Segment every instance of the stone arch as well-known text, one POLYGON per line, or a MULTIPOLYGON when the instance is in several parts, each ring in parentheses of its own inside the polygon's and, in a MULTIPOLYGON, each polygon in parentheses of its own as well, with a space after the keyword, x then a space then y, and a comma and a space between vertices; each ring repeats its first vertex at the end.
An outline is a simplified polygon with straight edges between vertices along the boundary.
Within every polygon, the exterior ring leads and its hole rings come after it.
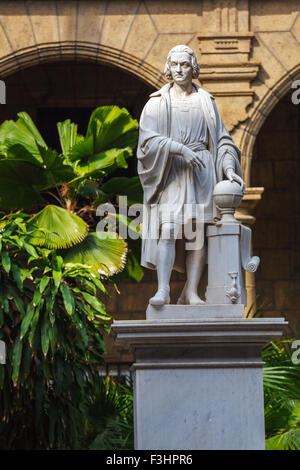
POLYGON ((252 114, 249 120, 244 127, 240 145, 242 156, 242 165, 243 173, 247 186, 250 186, 250 179, 252 158, 254 146, 257 136, 261 129, 265 121, 275 106, 291 89, 292 84, 295 80, 300 79, 300 62, 294 68, 287 72, 273 85, 259 102, 252 114))
POLYGON ((39 44, 14 51, 0 59, 0 76, 5 79, 5 77, 15 72, 28 67, 46 62, 62 60, 82 60, 91 61, 108 65, 119 68, 134 75, 146 83, 158 89, 166 82, 160 71, 146 62, 124 51, 111 47, 95 43, 83 41, 65 41, 61 42, 55 42, 39 44))

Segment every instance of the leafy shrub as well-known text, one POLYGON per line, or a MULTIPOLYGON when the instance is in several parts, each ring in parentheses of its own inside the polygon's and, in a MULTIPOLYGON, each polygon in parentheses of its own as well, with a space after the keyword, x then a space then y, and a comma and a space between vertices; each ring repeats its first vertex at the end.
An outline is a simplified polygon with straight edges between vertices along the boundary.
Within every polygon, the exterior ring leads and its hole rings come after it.
MULTIPOLYGON (((140 197, 140 186, 129 178, 115 179, 109 177, 117 168, 127 168, 126 159, 131 156, 137 141, 138 124, 123 107, 107 106, 95 109, 90 118, 85 135, 77 134, 77 125, 68 120, 57 125, 61 147, 59 150, 49 148, 29 115, 24 112, 19 113, 16 121, 6 121, 0 125, 0 208, 7 211, 19 211, 0 218, 0 336, 7 348, 7 364, 0 367, 0 449, 69 449, 78 447, 85 425, 85 405, 93 395, 99 379, 96 366, 103 361, 104 343, 101 333, 108 331, 110 317, 106 312, 104 302, 107 292, 102 281, 123 270, 128 250, 126 242, 117 236, 98 237, 95 218, 97 205, 116 197, 116 190, 121 187, 121 194, 129 194, 131 198, 140 197), (103 180, 107 186, 105 193, 102 189, 103 180), (25 208, 31 216, 22 213, 25 208)), ((143 273, 130 249, 131 268, 126 275, 140 279, 143 273)))
POLYGON ((86 416, 88 425, 86 427, 87 431, 84 442, 82 443, 83 447, 92 450, 130 450, 134 448, 133 404, 133 388, 131 380, 128 379, 122 383, 110 377, 104 379, 99 379, 94 389, 94 394, 91 400, 87 401, 87 412, 86 416))
POLYGON ((74 448, 78 445, 78 435, 84 422, 83 405, 88 396, 92 395, 95 382, 99 379, 96 365, 103 361, 104 346, 102 333, 108 330, 110 317, 106 312, 104 304, 100 297, 106 294, 106 290, 97 271, 92 272, 84 265, 65 266, 62 258, 56 251, 30 244, 32 232, 28 231, 27 217, 22 213, 1 217, 0 222, 1 233, 0 240, 0 252, 2 263, 0 267, 0 338, 5 341, 7 350, 7 364, 0 366, 0 448, 5 449, 45 449, 53 447, 57 449, 74 448))
POLYGON ((263 359, 266 363, 263 369, 264 387, 265 416, 266 438, 266 448, 269 450, 300 450, 300 364, 293 364, 291 360, 292 352, 291 344, 294 340, 290 339, 281 341, 277 343, 271 342, 267 346, 263 351, 263 359))

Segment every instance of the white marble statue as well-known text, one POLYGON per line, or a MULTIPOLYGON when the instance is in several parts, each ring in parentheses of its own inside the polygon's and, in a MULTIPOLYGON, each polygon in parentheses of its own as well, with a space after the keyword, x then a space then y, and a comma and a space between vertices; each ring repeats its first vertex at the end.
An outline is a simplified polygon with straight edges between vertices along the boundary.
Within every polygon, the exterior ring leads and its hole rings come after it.
POLYGON ((181 272, 186 271, 187 280, 177 303, 181 304, 198 305, 204 303, 198 294, 198 286, 207 261, 206 242, 201 248, 188 250, 185 243, 179 243, 179 238, 186 220, 184 216, 184 207, 189 207, 191 220, 195 217, 197 205, 201 205, 204 224, 213 223, 217 214, 212 195, 216 183, 225 179, 238 182, 244 192, 245 185, 241 177, 241 170, 239 160, 240 152, 233 142, 222 121, 216 106, 213 96, 191 81, 197 78, 200 70, 194 53, 188 46, 180 45, 170 49, 165 66, 165 76, 171 82, 151 95, 143 110, 140 121, 138 152, 138 172, 144 192, 144 214, 141 264, 146 267, 157 270, 158 282, 158 289, 154 297, 150 298, 150 304, 160 306, 170 302, 170 276, 173 268, 181 272), (158 227, 158 237, 153 236, 153 227, 158 227))

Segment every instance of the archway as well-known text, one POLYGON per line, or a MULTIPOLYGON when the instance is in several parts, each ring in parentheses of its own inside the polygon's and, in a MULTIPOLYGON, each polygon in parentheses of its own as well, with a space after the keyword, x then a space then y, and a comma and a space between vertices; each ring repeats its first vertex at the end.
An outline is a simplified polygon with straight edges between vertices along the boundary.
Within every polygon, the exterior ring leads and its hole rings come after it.
POLYGON ((16 72, 35 65, 44 63, 70 60, 89 61, 106 65, 124 70, 134 75, 151 86, 158 88, 166 82, 163 73, 148 63, 122 50, 102 45, 97 43, 82 41, 61 41, 59 42, 43 43, 17 50, 5 56, 0 59, 0 76, 2 79, 16 72))
POLYGON ((254 252, 261 257, 261 264, 256 276, 256 289, 261 301, 265 301, 266 314, 272 316, 285 316, 288 320, 292 329, 295 333, 300 323, 300 198, 299 190, 300 182, 300 105, 296 106, 291 99, 293 90, 289 90, 277 103, 261 127, 254 146, 251 173, 251 181, 253 186, 261 186, 265 188, 263 199, 257 207, 253 243, 254 252))
POLYGON ((267 119, 274 108, 288 93, 294 91, 292 88, 293 82, 300 79, 300 63, 292 69, 288 71, 267 91, 263 98, 259 100, 257 105, 252 112, 249 120, 243 126, 241 141, 240 145, 242 157, 242 167, 244 178, 248 187, 252 186, 256 186, 255 182, 251 180, 251 172, 252 158, 257 137, 261 130, 266 119, 267 119))
MULTIPOLYGON (((79 125, 79 132, 84 132, 92 110, 98 106, 115 104, 121 107, 126 107, 133 116, 138 119, 149 94, 156 89, 130 73, 126 72, 121 69, 97 62, 74 60, 61 60, 41 63, 16 71, 5 78, 7 94, 7 105, 0 105, 0 123, 7 119, 15 119, 18 111, 26 110, 37 124, 49 147, 58 148, 59 144, 56 126, 56 122, 69 118, 79 125)), ((128 176, 136 173, 136 163, 133 159, 129 159, 128 176)))

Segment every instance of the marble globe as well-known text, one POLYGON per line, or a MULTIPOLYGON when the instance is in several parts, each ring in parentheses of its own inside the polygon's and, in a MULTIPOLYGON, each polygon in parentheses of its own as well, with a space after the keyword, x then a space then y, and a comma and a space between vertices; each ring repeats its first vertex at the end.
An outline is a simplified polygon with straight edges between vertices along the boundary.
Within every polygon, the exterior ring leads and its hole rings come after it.
POLYGON ((243 196, 243 193, 241 187, 238 183, 227 180, 224 180, 218 183, 217 183, 214 189, 213 194, 216 206, 220 209, 233 209, 237 208, 241 201, 243 196))

